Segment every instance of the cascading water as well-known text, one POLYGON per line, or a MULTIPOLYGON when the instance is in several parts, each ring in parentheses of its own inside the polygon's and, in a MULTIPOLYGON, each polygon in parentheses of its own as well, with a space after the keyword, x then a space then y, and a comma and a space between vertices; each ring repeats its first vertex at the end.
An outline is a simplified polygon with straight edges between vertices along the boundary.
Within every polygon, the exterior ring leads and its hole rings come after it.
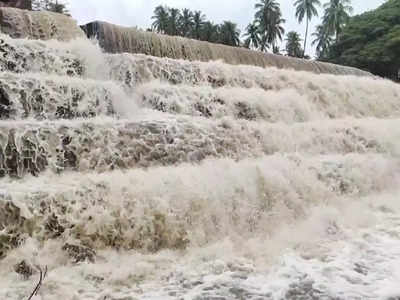
POLYGON ((289 70, 230 65, 219 62, 193 62, 133 54, 104 54, 86 39, 65 43, 53 41, 42 42, 1 36, 0 85, 0 299, 27 299, 37 280, 36 265, 49 267, 48 275, 36 299, 266 299, 396 299, 399 295, 400 219, 399 214, 400 86, 389 81, 367 77, 325 75, 289 70))
POLYGON ((210 61, 221 60, 227 63, 237 65, 250 65, 264 67, 290 68, 317 73, 325 73, 345 75, 371 76, 370 73, 355 68, 326 63, 310 61, 260 52, 253 51, 240 47, 233 47, 185 38, 173 36, 163 35, 127 27, 119 26, 105 22, 97 21, 81 26, 89 38, 96 38, 99 42, 100 46, 108 53, 140 53, 160 57, 166 57, 176 59, 184 59, 193 61, 210 61))

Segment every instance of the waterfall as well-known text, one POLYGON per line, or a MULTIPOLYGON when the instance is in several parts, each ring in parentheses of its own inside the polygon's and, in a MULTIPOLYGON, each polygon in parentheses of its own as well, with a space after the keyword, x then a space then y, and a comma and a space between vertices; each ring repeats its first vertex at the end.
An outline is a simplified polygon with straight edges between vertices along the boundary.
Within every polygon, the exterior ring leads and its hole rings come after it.
MULTIPOLYGON (((400 86, 390 81, 369 76, 350 68, 265 55, 177 38, 170 38, 129 30, 125 32, 104 26, 93 31, 99 34, 100 46, 83 36, 67 41, 37 41, 34 34, 21 34, 24 38, 16 39, 4 34, 0 35, 0 198, 0 299, 27 299, 39 277, 35 266, 48 267, 48 273, 36 299, 293 299, 398 299, 398 258, 400 254, 399 180, 400 168, 400 86), (177 52, 183 42, 192 51, 189 57, 177 52), (113 53, 104 53, 105 42, 114 47, 113 53), (168 45, 153 48, 148 39, 168 45)), ((60 34, 68 27, 59 15, 52 19, 60 34)), ((44 30, 46 37, 58 37, 44 30)))
POLYGON ((210 61, 221 60, 228 64, 241 65, 250 65, 262 67, 273 67, 308 71, 316 73, 326 73, 347 75, 372 76, 368 73, 354 68, 336 65, 328 63, 317 62, 254 51, 243 48, 226 46, 219 44, 214 44, 181 37, 158 34, 137 29, 114 25, 109 23, 96 21, 82 26, 88 37, 98 39, 101 46, 106 52, 113 53, 140 53, 160 57, 166 57, 176 59, 184 59, 194 61, 210 61))
POLYGON ((47 40, 54 39, 68 41, 72 39, 85 37, 82 31, 77 25, 76 21, 69 17, 64 15, 50 12, 45 12, 31 11, 8 7, 0 7, 0 31, 9 35, 15 38, 27 38, 47 40))

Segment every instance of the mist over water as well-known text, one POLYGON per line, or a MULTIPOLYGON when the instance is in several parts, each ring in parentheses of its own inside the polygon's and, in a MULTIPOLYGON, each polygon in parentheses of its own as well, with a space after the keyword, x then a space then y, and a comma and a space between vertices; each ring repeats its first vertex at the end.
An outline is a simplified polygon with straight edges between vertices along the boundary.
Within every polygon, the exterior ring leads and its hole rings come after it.
POLYGON ((133 54, 103 54, 95 44, 84 39, 69 42, 16 40, 1 35, 1 48, 8 52, 0 61, 0 299, 26 299, 37 280, 37 273, 26 279, 14 269, 23 261, 29 266, 48 266, 49 274, 36 299, 318 299, 396 299, 399 295, 400 218, 399 214, 400 86, 389 81, 368 77, 326 75, 290 70, 229 65, 222 62, 193 62, 133 54))

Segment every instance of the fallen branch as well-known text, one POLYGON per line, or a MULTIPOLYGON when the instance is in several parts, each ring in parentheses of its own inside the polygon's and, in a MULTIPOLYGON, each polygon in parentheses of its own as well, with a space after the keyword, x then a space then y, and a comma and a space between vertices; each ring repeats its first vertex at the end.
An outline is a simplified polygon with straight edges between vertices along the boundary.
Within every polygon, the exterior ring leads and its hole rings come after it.
POLYGON ((38 293, 47 274, 47 265, 45 268, 44 273, 42 270, 40 267, 41 266, 36 266, 40 273, 40 277, 39 281, 36 286, 32 293, 31 294, 28 299, 29 300, 33 299, 34 296, 38 293))

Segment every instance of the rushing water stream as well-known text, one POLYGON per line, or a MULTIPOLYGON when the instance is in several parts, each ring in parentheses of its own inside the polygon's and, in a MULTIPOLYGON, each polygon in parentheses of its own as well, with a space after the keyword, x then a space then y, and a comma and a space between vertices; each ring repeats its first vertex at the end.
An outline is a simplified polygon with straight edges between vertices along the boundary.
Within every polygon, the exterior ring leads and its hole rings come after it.
POLYGON ((0 299, 17 300, 27 298, 39 278, 34 266, 47 266, 49 271, 36 299, 100 300, 157 299, 327 299, 400 299, 400 162, 400 86, 388 81, 370 77, 342 76, 247 66, 235 66, 217 62, 193 62, 133 54, 103 54, 97 46, 84 39, 66 42, 12 39, 4 35, 1 39, 0 78, 0 299))

